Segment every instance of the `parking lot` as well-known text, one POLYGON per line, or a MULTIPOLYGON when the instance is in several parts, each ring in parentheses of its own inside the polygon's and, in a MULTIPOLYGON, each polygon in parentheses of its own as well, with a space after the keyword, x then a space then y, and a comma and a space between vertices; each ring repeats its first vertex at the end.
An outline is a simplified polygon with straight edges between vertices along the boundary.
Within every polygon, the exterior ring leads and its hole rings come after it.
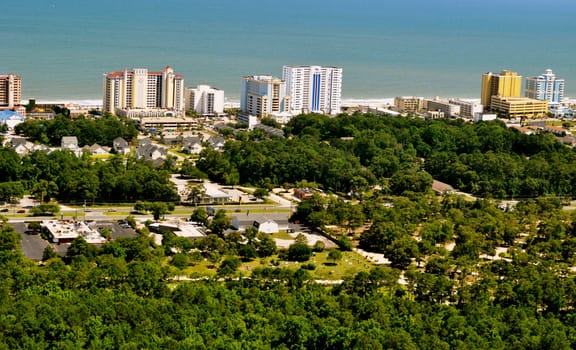
MULTIPOLYGON (((60 243, 62 244, 52 243, 43 239, 39 233, 31 234, 27 227, 27 224, 22 222, 11 223, 14 228, 22 237, 21 245, 23 254, 28 258, 37 261, 42 260, 43 252, 48 245, 51 245, 59 255, 65 256, 69 247, 70 243, 60 243)), ((128 226, 127 227, 116 222, 90 222, 89 224, 92 228, 101 229, 109 229, 112 233, 112 240, 122 237, 135 237, 137 234, 135 230, 128 226)))

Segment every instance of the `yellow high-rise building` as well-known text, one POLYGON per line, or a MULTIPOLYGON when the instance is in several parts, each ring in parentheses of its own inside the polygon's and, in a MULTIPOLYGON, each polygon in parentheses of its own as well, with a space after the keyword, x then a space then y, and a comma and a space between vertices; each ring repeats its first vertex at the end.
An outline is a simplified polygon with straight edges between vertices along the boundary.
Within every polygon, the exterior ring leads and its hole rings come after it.
POLYGON ((481 103, 487 109, 491 109, 491 100, 492 96, 509 97, 521 97, 522 81, 522 77, 515 72, 504 70, 500 74, 496 74, 489 72, 482 75, 482 80, 481 103))

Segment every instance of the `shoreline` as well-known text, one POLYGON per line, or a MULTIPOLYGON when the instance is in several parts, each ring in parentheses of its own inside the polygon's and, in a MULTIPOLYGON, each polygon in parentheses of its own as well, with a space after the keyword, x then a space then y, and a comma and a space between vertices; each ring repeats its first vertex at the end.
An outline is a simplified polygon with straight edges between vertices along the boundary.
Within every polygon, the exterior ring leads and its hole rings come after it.
MULTIPOLYGON (((385 97, 383 98, 346 98, 342 99, 341 106, 344 107, 352 107, 361 106, 378 107, 393 106, 395 97, 385 97)), ((75 105, 84 108, 102 108, 102 100, 100 99, 37 99, 36 104, 72 105, 75 105)), ((239 100, 225 100, 224 104, 226 108, 238 108, 240 104, 239 100)), ((467 101, 481 102, 479 98, 446 97, 445 97, 441 97, 444 99, 455 98, 467 101)), ((566 97, 563 103, 576 104, 576 99, 566 97)), ((20 105, 26 105, 29 100, 22 100, 20 105)), ((424 99, 432 99, 429 97, 415 96, 424 99)))
MULTIPOLYGON (((394 105, 394 101, 395 97, 386 97, 382 98, 346 98, 342 99, 341 106, 343 107, 366 106, 389 106, 394 105)), ((102 99, 36 99, 36 104, 72 105, 77 105, 81 107, 102 107, 102 99)), ((240 101, 238 100, 226 100, 224 104, 229 108, 239 107, 240 101)), ((468 100, 479 101, 479 98, 459 98, 463 100, 468 100)), ((20 104, 26 105, 29 100, 22 100, 20 104)), ((426 98, 428 97, 416 96, 420 98, 426 98)))

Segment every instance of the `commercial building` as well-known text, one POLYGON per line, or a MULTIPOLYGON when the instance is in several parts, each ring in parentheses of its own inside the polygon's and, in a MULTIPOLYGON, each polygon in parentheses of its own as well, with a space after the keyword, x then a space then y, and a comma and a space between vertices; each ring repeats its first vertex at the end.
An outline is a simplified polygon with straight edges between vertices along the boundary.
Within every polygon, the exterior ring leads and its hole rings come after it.
POLYGON ((476 113, 483 113, 483 105, 477 102, 458 99, 449 99, 449 103, 460 107, 460 117, 467 118, 473 118, 476 113))
POLYGON ((320 113, 333 115, 340 112, 341 104, 342 76, 342 68, 337 67, 317 66, 283 66, 283 78, 286 82, 286 93, 290 98, 290 111, 295 114, 302 113, 320 113))
POLYGON ((240 105, 240 114, 239 119, 242 120, 242 117, 255 116, 259 118, 266 117, 276 113, 288 112, 290 104, 290 98, 286 93, 286 85, 285 81, 278 78, 267 75, 257 75, 253 76, 246 76, 242 78, 240 105))
POLYGON ((526 79, 526 83, 525 96, 529 98, 540 100, 547 100, 549 103, 554 104, 562 103, 564 96, 564 79, 557 78, 551 69, 547 69, 544 74, 534 77, 530 77, 526 79))
POLYGON ((447 100, 442 100, 438 98, 433 99, 425 101, 426 105, 426 110, 429 112, 441 112, 443 116, 448 117, 458 117, 460 114, 460 106, 452 104, 447 100))
POLYGON ((486 109, 491 109, 490 105, 492 96, 509 97, 521 97, 522 77, 515 72, 504 70, 499 74, 489 72, 482 75, 482 80, 481 103, 486 109))
POLYGON ((42 220, 41 226, 51 242, 56 243, 68 243, 79 237, 83 237, 88 244, 104 244, 107 240, 98 231, 91 228, 83 221, 67 220, 42 220))
POLYGON ((495 112, 500 116, 511 118, 544 118, 547 116, 548 108, 548 101, 544 101, 522 97, 509 97, 493 96, 491 100, 491 110, 495 112))
POLYGON ((160 233, 167 231, 173 232, 176 236, 191 239, 199 239, 205 237, 205 228, 201 225, 189 222, 182 222, 179 220, 169 222, 164 222, 154 223, 149 225, 149 229, 153 232, 160 233))
POLYGON ((209 116, 217 116, 224 113, 224 91, 219 89, 212 88, 207 85, 199 85, 195 88, 187 88, 185 92, 186 108, 187 111, 194 111, 200 115, 209 116))
POLYGON ((183 115, 185 105, 184 92, 184 80, 182 76, 174 73, 173 69, 167 65, 163 71, 151 72, 144 68, 136 68, 130 71, 126 69, 122 71, 112 72, 105 75, 103 82, 103 110, 112 113, 117 113, 117 110, 157 110, 159 109, 173 111, 173 115, 183 115))
POLYGON ((394 105, 397 111, 401 113, 416 113, 423 109, 423 99, 419 97, 411 97, 403 96, 401 97, 395 97, 394 101, 394 105))
POLYGON ((0 109, 12 109, 15 107, 20 105, 21 101, 21 76, 13 74, 8 74, 6 75, 0 75, 0 109))

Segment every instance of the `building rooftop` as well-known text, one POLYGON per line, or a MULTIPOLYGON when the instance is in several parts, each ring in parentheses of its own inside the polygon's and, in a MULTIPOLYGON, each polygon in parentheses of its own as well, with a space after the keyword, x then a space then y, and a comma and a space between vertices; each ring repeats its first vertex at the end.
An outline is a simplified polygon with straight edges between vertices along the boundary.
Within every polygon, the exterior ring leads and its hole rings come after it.
POLYGON ((74 239, 81 236, 90 244, 102 244, 106 242, 106 240, 98 231, 91 229, 88 225, 81 221, 67 220, 42 220, 41 225, 48 230, 55 241, 73 240, 74 239))

